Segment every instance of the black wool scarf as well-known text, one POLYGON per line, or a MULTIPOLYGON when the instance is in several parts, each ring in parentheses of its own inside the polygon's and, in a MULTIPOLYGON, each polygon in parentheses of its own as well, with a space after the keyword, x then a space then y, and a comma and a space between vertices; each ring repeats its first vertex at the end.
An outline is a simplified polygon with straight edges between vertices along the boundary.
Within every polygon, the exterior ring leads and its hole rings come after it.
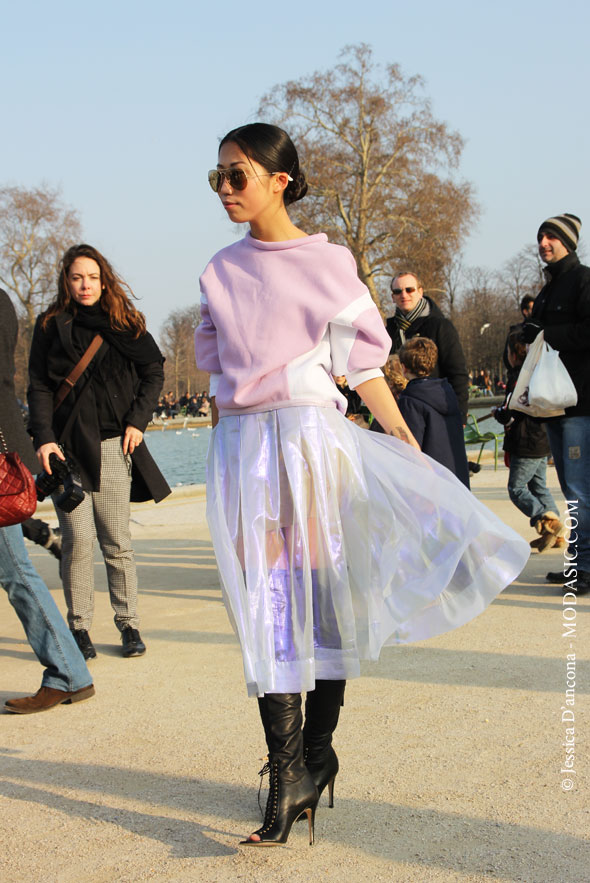
POLYGON ((135 338, 132 331, 113 329, 108 314, 104 312, 99 302, 91 306, 76 305, 76 311, 73 315, 74 324, 79 325, 101 335, 111 345, 126 359, 138 365, 143 365, 155 362, 163 363, 164 359, 152 335, 147 332, 135 338))

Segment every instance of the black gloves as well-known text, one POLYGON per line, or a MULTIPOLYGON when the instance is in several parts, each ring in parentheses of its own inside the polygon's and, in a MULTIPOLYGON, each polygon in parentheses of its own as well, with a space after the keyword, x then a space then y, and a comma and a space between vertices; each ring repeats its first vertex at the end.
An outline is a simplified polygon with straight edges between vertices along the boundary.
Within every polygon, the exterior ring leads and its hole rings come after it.
POLYGON ((537 336, 539 332, 543 330, 543 327, 538 323, 534 321, 529 320, 524 323, 522 330, 522 338, 525 344, 529 344, 533 342, 537 336))

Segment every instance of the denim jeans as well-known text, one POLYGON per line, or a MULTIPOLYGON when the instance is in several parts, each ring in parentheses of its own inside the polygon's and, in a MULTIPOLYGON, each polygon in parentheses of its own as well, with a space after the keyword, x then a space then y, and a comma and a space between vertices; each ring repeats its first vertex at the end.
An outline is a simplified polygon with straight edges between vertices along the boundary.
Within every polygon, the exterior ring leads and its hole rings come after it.
POLYGON ((91 684, 92 680, 84 659, 73 637, 59 611, 47 587, 33 566, 25 546, 20 525, 0 528, 0 584, 5 590, 23 626, 29 642, 38 659, 45 668, 41 685, 68 692, 75 691, 91 684))
POLYGON ((554 499, 546 485, 546 474, 547 458, 528 458, 511 455, 508 488, 510 498, 520 511, 529 517, 532 526, 547 512, 551 511, 557 514, 558 509, 554 499))
POLYGON ((566 500, 570 502, 572 524, 566 519, 566 526, 571 526, 569 554, 579 569, 590 573, 590 416, 552 418, 546 425, 550 444, 561 488, 566 500), (575 501, 575 510, 571 505, 575 501))

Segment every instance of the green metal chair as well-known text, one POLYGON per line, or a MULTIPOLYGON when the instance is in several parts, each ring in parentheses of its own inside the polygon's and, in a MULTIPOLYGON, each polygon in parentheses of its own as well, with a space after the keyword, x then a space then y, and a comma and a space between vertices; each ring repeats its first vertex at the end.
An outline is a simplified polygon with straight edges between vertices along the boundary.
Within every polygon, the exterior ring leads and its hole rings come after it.
POLYGON ((493 441, 494 443, 494 469, 497 470, 498 454, 498 443, 503 438, 504 432, 497 433, 490 431, 482 432, 479 428, 476 418, 473 414, 467 414, 467 423, 464 429, 464 440, 466 446, 475 445, 480 445, 480 448, 476 463, 479 463, 484 448, 487 443, 493 441))

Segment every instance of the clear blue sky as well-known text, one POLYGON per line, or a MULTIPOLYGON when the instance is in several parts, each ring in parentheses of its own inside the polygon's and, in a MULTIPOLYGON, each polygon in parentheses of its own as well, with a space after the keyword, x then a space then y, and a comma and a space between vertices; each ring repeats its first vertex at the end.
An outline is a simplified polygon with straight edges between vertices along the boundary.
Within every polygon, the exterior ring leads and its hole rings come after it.
POLYGON ((588 4, 577 0, 564 5, 518 0, 481 4, 473 2, 332 2, 303 0, 287 4, 168 2, 39 0, 20 4, 2 1, 2 135, 0 139, 0 184, 32 187, 42 182, 62 187, 64 200, 80 212, 86 239, 102 250, 134 288, 155 336, 169 311, 198 301, 198 277, 210 256, 236 236, 206 181, 206 171, 217 163, 217 140, 230 128, 253 119, 260 97, 278 83, 333 66, 343 46, 364 41, 372 46, 377 62, 399 62, 405 74, 422 74, 436 115, 467 139, 460 174, 474 184, 483 213, 466 246, 465 262, 497 269, 524 245, 533 241, 540 221, 567 210, 583 218, 582 239, 590 228, 590 193, 586 176, 590 145, 587 100, 590 69, 588 4))

